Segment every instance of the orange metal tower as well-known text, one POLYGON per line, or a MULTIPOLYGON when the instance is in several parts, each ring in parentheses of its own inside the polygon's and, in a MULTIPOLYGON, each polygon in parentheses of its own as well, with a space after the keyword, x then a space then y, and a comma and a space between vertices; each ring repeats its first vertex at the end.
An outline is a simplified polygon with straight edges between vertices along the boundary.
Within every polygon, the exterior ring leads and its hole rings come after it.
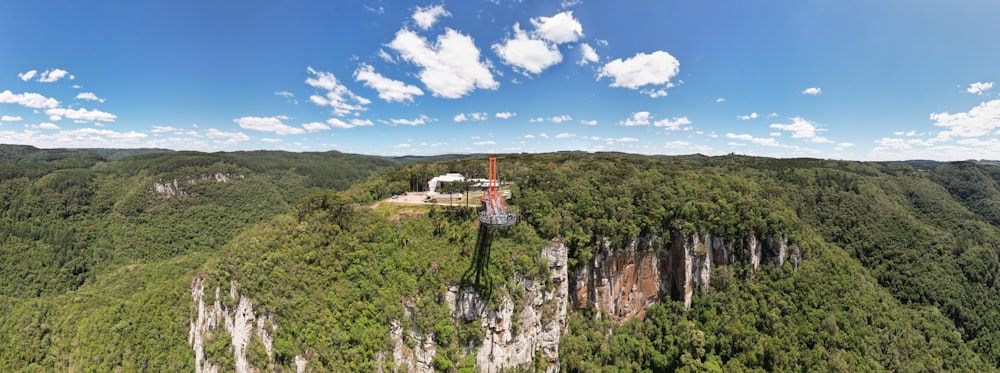
POLYGON ((481 197, 482 207, 480 214, 480 219, 481 223, 490 227, 505 227, 515 224, 517 219, 513 213, 508 212, 504 202, 504 196, 499 193, 499 185, 497 171, 497 162, 495 157, 489 157, 489 178, 487 190, 481 197))

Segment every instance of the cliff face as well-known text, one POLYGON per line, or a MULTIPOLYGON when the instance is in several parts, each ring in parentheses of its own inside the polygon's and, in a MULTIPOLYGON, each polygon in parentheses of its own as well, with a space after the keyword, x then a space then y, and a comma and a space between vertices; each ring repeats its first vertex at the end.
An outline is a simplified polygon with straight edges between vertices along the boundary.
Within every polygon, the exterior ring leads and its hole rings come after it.
MULTIPOLYGON (((188 339, 189 345, 194 351, 196 372, 212 373, 220 371, 219 364, 213 360, 224 358, 219 356, 206 356, 205 344, 217 338, 230 338, 229 352, 232 356, 236 372, 241 373, 249 373, 274 370, 273 334, 278 328, 270 314, 259 315, 255 313, 250 299, 237 293, 235 283, 231 284, 229 296, 231 301, 238 303, 234 309, 227 308, 221 301, 220 288, 216 287, 214 304, 205 305, 203 279, 199 277, 192 281, 191 293, 196 309, 196 313, 191 320, 188 339), (251 364, 247 349, 254 338, 264 346, 268 361, 266 367, 256 367, 251 364)), ((296 356, 297 372, 303 372, 305 368, 305 359, 296 356)))
MULTIPOLYGON (((548 279, 540 280, 517 275, 514 281, 524 289, 523 295, 517 301, 506 293, 495 311, 488 308, 486 302, 474 289, 451 286, 445 296, 455 323, 479 322, 486 333, 477 350, 475 346, 468 346, 466 353, 475 353, 477 370, 481 372, 495 372, 508 371, 534 362, 535 357, 540 355, 547 372, 559 372, 559 340, 566 327, 566 310, 569 286, 567 263, 568 250, 564 243, 556 240, 541 250, 541 256, 548 264, 550 275, 548 279)), ((403 323, 393 321, 390 328, 390 335, 394 343, 393 357, 398 371, 427 372, 433 371, 432 360, 436 351, 431 333, 424 334, 412 328, 405 328, 403 323), (413 348, 407 347, 403 342, 403 332, 418 341, 413 348)))
POLYGON ((600 250, 593 260, 580 270, 572 280, 571 304, 577 309, 592 306, 619 321, 624 321, 634 317, 643 317, 647 306, 666 298, 682 301, 686 308, 690 308, 695 291, 705 291, 710 287, 712 266, 728 266, 738 262, 748 263, 748 278, 754 278, 762 262, 783 266, 787 258, 796 269, 801 260, 801 253, 797 245, 792 244, 783 236, 768 236, 762 239, 750 234, 736 241, 708 233, 690 234, 673 231, 667 241, 657 234, 635 238, 624 247, 619 248, 613 247, 610 240, 601 237, 600 250))

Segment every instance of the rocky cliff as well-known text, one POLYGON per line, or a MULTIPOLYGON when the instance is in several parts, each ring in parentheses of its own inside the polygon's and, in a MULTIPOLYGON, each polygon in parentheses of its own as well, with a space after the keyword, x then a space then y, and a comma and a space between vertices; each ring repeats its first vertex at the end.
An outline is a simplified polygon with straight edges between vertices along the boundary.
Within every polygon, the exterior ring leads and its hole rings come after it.
MULTIPOLYGON (((206 305, 204 299, 204 281, 201 276, 192 280, 191 293, 196 309, 196 313, 191 320, 188 339, 189 345, 194 350, 196 372, 212 373, 219 372, 220 366, 215 360, 228 360, 229 356, 206 356, 206 343, 218 338, 229 338, 229 348, 236 373, 246 373, 274 371, 273 334, 278 328, 270 314, 257 315, 254 311, 252 301, 247 297, 239 294, 236 290, 236 282, 231 283, 229 295, 229 299, 236 304, 235 308, 228 308, 223 303, 219 287, 215 288, 214 303, 206 305), (253 339, 263 345, 267 355, 267 367, 253 366, 248 356, 248 347, 253 339)), ((296 355, 297 372, 304 372, 307 360, 296 355)))
POLYGON ((766 236, 763 240, 752 234, 745 235, 742 239, 733 240, 707 233, 696 234, 684 233, 674 229, 667 240, 656 234, 635 238, 623 247, 614 247, 609 239, 600 236, 600 249, 591 262, 579 269, 571 282, 572 291, 570 295, 572 306, 576 309, 592 306, 617 320, 622 321, 635 317, 643 317, 647 306, 666 298, 682 301, 686 308, 690 308, 695 291, 706 291, 711 284, 712 266, 730 266, 737 262, 747 263, 747 277, 751 279, 755 276, 762 262, 782 266, 787 259, 796 269, 801 260, 801 253, 798 247, 783 236, 766 236))
MULTIPOLYGON (((559 340, 566 327, 566 311, 569 287, 567 261, 568 249, 562 241, 554 241, 542 249, 540 256, 548 263, 550 276, 546 279, 534 279, 518 275, 514 282, 525 290, 518 300, 505 293, 498 307, 490 309, 484 299, 472 288, 455 286, 449 287, 446 297, 455 323, 479 322, 486 332, 484 338, 477 346, 471 345, 466 350, 466 354, 475 354, 476 365, 479 372, 496 372, 507 371, 533 363, 536 356, 544 360, 540 365, 545 366, 547 372, 559 372, 559 340)), ((406 323, 396 321, 391 324, 390 334, 394 343, 393 356, 397 369, 412 372, 425 372, 434 371, 431 364, 436 348, 433 343, 433 335, 405 327, 406 323), (417 342, 413 348, 407 347, 403 342, 404 331, 417 342)))

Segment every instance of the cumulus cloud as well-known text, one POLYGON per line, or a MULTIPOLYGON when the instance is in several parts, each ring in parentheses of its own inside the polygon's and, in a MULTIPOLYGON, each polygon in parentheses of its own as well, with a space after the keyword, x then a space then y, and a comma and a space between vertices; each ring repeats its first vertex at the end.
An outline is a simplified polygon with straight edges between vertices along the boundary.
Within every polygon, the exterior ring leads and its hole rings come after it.
POLYGON ((808 140, 817 143, 830 143, 832 141, 824 137, 818 136, 818 132, 823 131, 822 129, 817 129, 814 123, 800 117, 792 117, 792 123, 786 124, 775 123, 770 125, 771 128, 793 133, 791 138, 808 140))
POLYGON ((249 136, 241 132, 228 132, 217 130, 219 129, 211 128, 204 132, 204 136, 214 139, 218 139, 227 144, 235 144, 241 142, 250 140, 249 136))
POLYGON ((535 26, 538 36, 551 42, 559 44, 578 41, 577 40, 584 35, 581 23, 573 17, 573 11, 566 11, 550 17, 540 17, 531 19, 531 23, 535 26))
POLYGON ((303 129, 309 132, 316 132, 324 130, 328 130, 331 128, 327 124, 319 122, 309 122, 311 123, 306 123, 302 125, 303 129))
POLYGON ((388 46, 396 51, 406 60, 420 67, 419 78, 435 96, 447 98, 461 98, 476 89, 495 89, 500 85, 494 79, 487 65, 480 61, 480 53, 472 38, 452 29, 447 29, 444 35, 439 36, 435 44, 429 45, 427 40, 410 30, 404 29, 398 31, 394 39, 388 46))
POLYGON ((52 98, 49 98, 37 93, 29 93, 13 94, 10 90, 6 90, 0 93, 0 103, 7 103, 18 104, 30 108, 38 109, 49 108, 55 108, 60 105, 59 101, 52 98))
POLYGON ((424 93, 421 89, 415 86, 406 84, 403 82, 387 78, 375 71, 373 66, 367 64, 363 64, 354 72, 354 78, 358 81, 364 82, 365 86, 376 90, 380 98, 388 102, 402 102, 407 101, 412 102, 415 96, 422 96, 424 93))
POLYGON ((528 33, 521 29, 519 25, 515 23, 514 27, 515 37, 506 40, 502 43, 494 44, 492 47, 495 53, 507 64, 534 74, 539 74, 545 69, 562 61, 562 55, 556 45, 537 38, 530 37, 528 33))
POLYGON ((988 135, 994 130, 1000 127, 1000 100, 993 100, 984 102, 966 112, 951 114, 946 112, 930 114, 930 119, 934 121, 934 126, 945 127, 944 131, 939 132, 935 140, 940 141, 947 141, 954 137, 978 137, 988 135))
POLYGON ((597 120, 581 120, 581 123, 585 125, 591 126, 595 126, 599 123, 598 122, 597 120))
POLYGON ((747 120, 754 119, 758 118, 758 114, 756 112, 752 112, 752 113, 747 115, 743 115, 737 116, 738 119, 743 120, 747 120))
POLYGON ((78 94, 77 94, 75 98, 75 99, 80 100, 97 101, 101 103, 105 102, 105 99, 99 97, 95 94, 91 92, 82 92, 78 94))
POLYGON ((822 92, 821 88, 815 87, 811 87, 802 91, 801 93, 805 95, 813 95, 813 96, 822 94, 822 92))
POLYGON ((575 134, 567 133, 560 133, 555 136, 556 139, 565 139, 572 138, 576 136, 575 134))
POLYGON ((23 118, 19 116, 18 116, 2 115, 4 116, 0 116, 0 121, 9 122, 21 121, 23 118))
POLYGON ((439 17, 446 17, 452 15, 441 5, 435 5, 437 6, 423 7, 418 7, 412 16, 412 18, 420 28, 427 30, 434 25, 439 17))
POLYGON ((496 112, 495 117, 503 119, 508 119, 516 116, 518 114, 511 112, 496 112))
POLYGON ((48 83, 55 82, 61 79, 66 78, 71 80, 76 78, 74 76, 69 74, 68 71, 56 68, 58 69, 47 70, 41 73, 38 79, 38 82, 48 83))
POLYGON ((50 116, 50 120, 56 121, 60 120, 64 117, 76 121, 84 121, 88 122, 92 121, 111 122, 115 121, 118 117, 116 115, 94 109, 95 110, 80 109, 52 108, 45 111, 46 114, 50 116))
POLYGON ((347 122, 337 118, 331 118, 326 121, 327 124, 334 127, 348 129, 356 127, 372 126, 374 124, 370 120, 354 119, 347 122))
POLYGON ((390 119, 389 124, 394 126, 399 125, 417 126, 425 124, 432 119, 425 115, 421 115, 417 118, 413 119, 390 119))
POLYGON ((535 118, 533 118, 529 119, 529 123, 545 122, 545 118, 539 117, 535 118))
MULTIPOLYGON (((608 77, 612 79, 610 86, 634 89, 652 85, 661 85, 667 88, 672 86, 670 80, 678 74, 680 63, 676 58, 664 51, 657 51, 650 54, 638 53, 633 57, 623 60, 619 58, 604 65, 597 79, 608 77)), ((661 93, 659 88, 648 91, 657 95, 661 93)))
POLYGON ((140 133, 135 131, 123 132, 119 132, 105 129, 87 128, 80 128, 80 129, 60 131, 60 135, 73 136, 83 139, 87 139, 89 137, 94 137, 98 136, 110 139, 130 141, 128 140, 137 140, 146 138, 148 135, 144 133, 140 133))
POLYGON ((455 122, 474 121, 482 121, 488 119, 488 114, 484 112, 478 112, 474 113, 468 113, 470 114, 461 113, 455 116, 453 119, 455 122))
POLYGON ((719 97, 714 101, 717 103, 721 103, 726 101, 727 100, 723 97, 719 97))
POLYGON ((834 148, 836 151, 840 151, 855 147, 854 146, 854 144, 846 142, 844 142, 836 145, 834 148))
POLYGON ((982 95, 986 91, 992 88, 994 83, 992 82, 977 82, 970 84, 966 90, 968 93, 982 95))
POLYGON ((343 116, 367 110, 366 105, 370 104, 370 100, 355 94, 337 80, 333 73, 315 70, 311 67, 307 67, 307 71, 311 76, 307 78, 305 82, 312 87, 328 91, 324 96, 314 95, 310 96, 310 101, 319 106, 329 106, 333 108, 333 113, 339 116, 343 116))
POLYGON ((22 73, 19 73, 17 76, 23 81, 27 81, 31 79, 36 76, 37 72, 38 71, 33 69, 22 73))
POLYGON ((631 117, 619 122, 620 125, 625 126, 648 126, 650 123, 651 114, 647 111, 634 112, 631 117))
POLYGON ((594 48, 587 43, 580 43, 581 53, 581 58, 578 62, 579 65, 585 65, 592 62, 594 63, 599 62, 599 56, 596 52, 594 48))
POLYGON ((486 140, 488 141, 482 141, 474 142, 473 145, 481 146, 484 145, 495 145, 496 143, 497 142, 490 140, 486 140))
POLYGON ((258 131, 269 132, 274 132, 279 135, 284 135, 301 134, 306 131, 303 129, 289 126, 283 123, 279 117, 260 117, 248 116, 246 117, 237 118, 232 121, 238 124, 241 128, 258 131))
POLYGON ((59 126, 52 123, 45 122, 38 125, 39 130, 40 129, 51 130, 59 130, 60 128, 59 126))
POLYGON ((670 119, 664 119, 653 122, 653 125, 657 127, 666 127, 666 129, 670 131, 685 130, 690 130, 690 127, 682 127, 693 123, 686 117, 677 117, 670 119))
POLYGON ((572 120, 572 117, 568 115, 559 115, 561 116, 557 116, 550 118, 551 122, 558 124, 564 122, 572 120))

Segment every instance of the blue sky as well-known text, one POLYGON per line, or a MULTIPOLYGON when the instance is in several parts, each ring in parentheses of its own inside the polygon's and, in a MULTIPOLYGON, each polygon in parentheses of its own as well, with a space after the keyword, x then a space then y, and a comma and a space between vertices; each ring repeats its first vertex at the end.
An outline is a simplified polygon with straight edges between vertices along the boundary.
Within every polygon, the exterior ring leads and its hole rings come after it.
POLYGON ((1000 50, 995 43, 1000 1, 626 1, 549 1, 474 0, 445 2, 361 1, 3 1, 0 11, 0 142, 50 147, 154 147, 202 151, 272 149, 296 151, 339 151, 377 155, 538 152, 565 150, 614 151, 648 154, 727 154, 867 160, 924 159, 951 160, 978 158, 1000 159, 1000 86, 1000 50))

